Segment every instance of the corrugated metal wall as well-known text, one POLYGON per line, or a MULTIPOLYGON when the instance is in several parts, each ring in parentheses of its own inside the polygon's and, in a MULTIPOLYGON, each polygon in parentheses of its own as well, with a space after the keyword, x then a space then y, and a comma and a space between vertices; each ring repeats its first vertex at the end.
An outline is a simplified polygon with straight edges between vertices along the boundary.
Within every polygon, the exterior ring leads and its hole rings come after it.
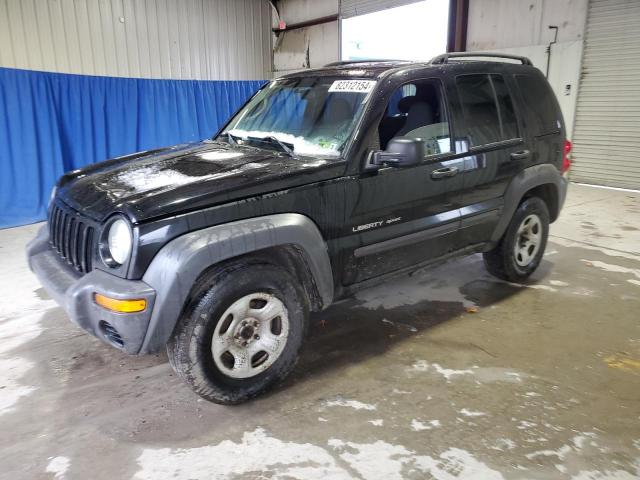
POLYGON ((640 2, 636 0, 591 0, 589 9, 582 69, 582 75, 577 104, 573 154, 574 164, 571 173, 572 180, 588 183, 636 189, 640 188, 640 32, 640 2))
POLYGON ((0 0, 0 67, 95 75, 110 76, 175 79, 262 79, 271 77, 271 12, 267 0, 0 0))
POLYGON ((340 7, 340 14, 342 18, 347 18, 359 15, 362 15, 400 6, 416 3, 422 0, 341 0, 340 7))

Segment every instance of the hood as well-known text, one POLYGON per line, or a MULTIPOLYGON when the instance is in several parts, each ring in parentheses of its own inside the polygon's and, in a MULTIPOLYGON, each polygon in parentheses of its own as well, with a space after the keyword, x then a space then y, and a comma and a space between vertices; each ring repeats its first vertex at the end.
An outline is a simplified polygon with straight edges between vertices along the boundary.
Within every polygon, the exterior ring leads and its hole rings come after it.
POLYGON ((99 163, 68 173, 59 182, 58 197, 73 208, 98 221, 102 221, 114 212, 125 213, 135 222, 197 209, 249 196, 293 187, 338 176, 344 171, 344 164, 337 159, 321 160, 297 159, 273 150, 208 141, 194 144, 183 145, 125 156, 99 163))

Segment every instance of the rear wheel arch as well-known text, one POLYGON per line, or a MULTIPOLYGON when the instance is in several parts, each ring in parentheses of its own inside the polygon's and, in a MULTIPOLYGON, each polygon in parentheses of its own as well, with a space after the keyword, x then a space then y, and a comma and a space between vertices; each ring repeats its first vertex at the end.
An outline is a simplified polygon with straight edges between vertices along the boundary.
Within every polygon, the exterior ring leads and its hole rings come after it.
POLYGON ((566 190, 566 182, 553 164, 541 164, 524 169, 512 179, 504 194, 504 206, 502 215, 492 235, 488 250, 496 245, 506 231, 513 216, 520 204, 529 197, 537 197, 544 201, 549 211, 551 223, 557 219, 564 201, 566 190))
POLYGON ((525 192, 519 204, 528 198, 533 197, 537 197, 544 201, 549 211, 550 222, 554 222, 559 216, 559 194, 556 185, 552 183, 545 183, 532 188, 525 192))

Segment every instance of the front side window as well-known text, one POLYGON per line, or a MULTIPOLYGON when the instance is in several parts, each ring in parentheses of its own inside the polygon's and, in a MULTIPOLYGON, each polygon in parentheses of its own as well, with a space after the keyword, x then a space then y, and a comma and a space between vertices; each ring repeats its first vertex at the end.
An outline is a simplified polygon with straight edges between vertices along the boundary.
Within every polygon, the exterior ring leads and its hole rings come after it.
POLYGON ((302 77, 274 81, 260 91, 230 122, 221 135, 230 134, 234 138, 245 142, 265 145, 264 140, 276 139, 290 148, 295 154, 314 156, 339 157, 360 118, 369 95, 375 85, 375 81, 366 79, 352 79, 321 77, 302 77))
POLYGON ((413 82, 399 87, 392 95, 384 115, 378 127, 381 148, 385 149, 388 142, 395 137, 405 137, 420 139, 424 142, 426 155, 432 155, 450 152, 451 148, 448 118, 442 93, 442 88, 439 81, 431 79, 413 82))
POLYGON ((512 100, 501 75, 472 74, 459 76, 455 79, 462 106, 464 120, 471 145, 478 146, 502 141, 517 138, 517 123, 512 100))

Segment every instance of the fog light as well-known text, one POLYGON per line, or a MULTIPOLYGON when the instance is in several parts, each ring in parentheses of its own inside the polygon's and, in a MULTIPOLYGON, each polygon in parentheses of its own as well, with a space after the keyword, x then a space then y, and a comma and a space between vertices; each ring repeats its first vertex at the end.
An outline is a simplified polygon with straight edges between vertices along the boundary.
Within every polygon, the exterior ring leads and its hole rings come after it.
POLYGON ((146 307, 146 299, 134 299, 122 300, 114 299, 94 292, 94 302, 106 309, 117 312, 124 313, 132 313, 144 311, 146 307))

